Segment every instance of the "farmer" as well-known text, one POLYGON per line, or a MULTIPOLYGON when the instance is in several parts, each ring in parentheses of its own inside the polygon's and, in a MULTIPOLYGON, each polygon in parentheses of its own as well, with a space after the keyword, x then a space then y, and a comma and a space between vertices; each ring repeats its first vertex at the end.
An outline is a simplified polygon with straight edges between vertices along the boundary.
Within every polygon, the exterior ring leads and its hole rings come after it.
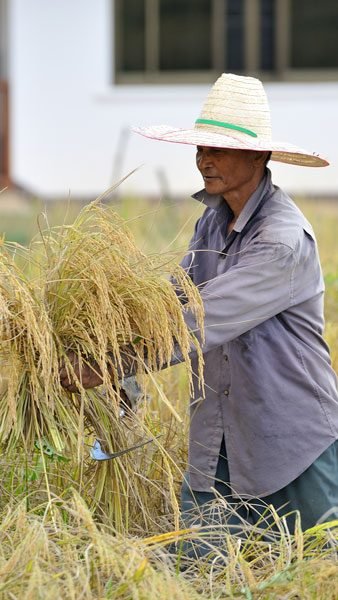
MULTIPOLYGON (((204 189, 192 196, 207 207, 195 228, 189 251, 182 263, 201 292, 205 311, 205 342, 203 346, 205 365, 205 397, 201 398, 198 386, 192 399, 188 469, 182 488, 182 515, 188 525, 197 506, 201 515, 214 497, 214 489, 228 500, 228 527, 240 531, 244 521, 267 523, 266 507, 271 504, 279 515, 286 515, 290 531, 294 531, 295 517, 292 511, 299 511, 303 530, 322 520, 338 519, 338 398, 335 374, 331 366, 328 348, 323 339, 323 281, 314 234, 311 226, 286 193, 273 185, 267 164, 270 159, 298 166, 319 167, 329 164, 324 158, 288 144, 272 141, 269 106, 261 82, 255 78, 223 74, 214 85, 193 128, 184 130, 161 126, 135 129, 137 133, 159 140, 197 146, 196 163, 204 182, 204 189)), ((99 383, 97 373, 85 372, 83 382, 90 387, 99 383)), ((193 315, 186 311, 185 318, 190 329, 199 335, 193 315)), ((64 371, 61 376, 62 384, 70 390, 73 385, 64 371)))

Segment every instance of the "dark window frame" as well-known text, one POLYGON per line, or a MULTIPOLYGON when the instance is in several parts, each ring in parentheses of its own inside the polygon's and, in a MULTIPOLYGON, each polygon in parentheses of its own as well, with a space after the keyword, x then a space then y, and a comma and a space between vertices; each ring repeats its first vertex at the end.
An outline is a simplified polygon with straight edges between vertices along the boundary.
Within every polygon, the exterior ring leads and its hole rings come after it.
MULTIPOLYGON (((185 70, 177 71, 160 71, 158 67, 159 63, 158 17, 160 0, 145 0, 147 18, 145 51, 146 59, 146 70, 139 72, 123 72, 119 63, 119 59, 122 41, 119 25, 123 0, 114 0, 115 44, 115 60, 113 80, 116 84, 188 84, 209 83, 215 80, 221 72, 227 71, 226 64, 226 36, 224 15, 226 10, 227 0, 210 0, 212 7, 211 25, 212 29, 212 68, 208 70, 194 71, 185 70)), ((260 69, 261 57, 260 24, 260 0, 244 0, 244 67, 243 71, 235 70, 239 74, 250 74, 266 81, 314 81, 337 80, 338 74, 338 69, 321 68, 317 69, 295 69, 290 66, 291 30, 291 2, 298 0, 275 0, 274 21, 274 71, 260 69)))

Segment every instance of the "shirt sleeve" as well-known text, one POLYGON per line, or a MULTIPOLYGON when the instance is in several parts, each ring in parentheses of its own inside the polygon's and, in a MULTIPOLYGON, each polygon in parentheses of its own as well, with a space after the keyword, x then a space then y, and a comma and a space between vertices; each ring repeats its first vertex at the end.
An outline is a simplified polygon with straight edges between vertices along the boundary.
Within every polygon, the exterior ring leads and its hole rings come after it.
MULTIPOLYGON (((295 274, 296 262, 293 249, 286 244, 258 241, 253 243, 242 252, 238 263, 222 274, 209 281, 201 291, 205 314, 204 324, 205 334, 205 342, 203 346, 203 353, 232 340, 261 323, 291 306, 293 302, 293 283, 295 274)), ((185 311, 185 320, 190 330, 200 337, 194 317, 191 312, 185 311)))

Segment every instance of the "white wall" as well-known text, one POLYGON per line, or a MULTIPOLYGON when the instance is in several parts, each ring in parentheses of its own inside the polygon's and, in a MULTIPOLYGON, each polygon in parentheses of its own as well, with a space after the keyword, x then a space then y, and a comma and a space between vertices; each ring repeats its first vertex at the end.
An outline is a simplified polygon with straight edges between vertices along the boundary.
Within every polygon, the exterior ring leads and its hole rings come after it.
MULTIPOLYGON (((70 191, 73 196, 98 194, 122 175, 142 164, 142 168, 123 184, 123 190, 159 195, 168 187, 170 192, 189 194, 202 186, 194 166, 194 148, 148 140, 128 132, 131 125, 170 123, 175 126, 190 127, 199 113, 201 105, 209 86, 113 86, 111 82, 112 64, 112 21, 110 0, 10 0, 10 11, 11 155, 12 178, 16 183, 44 197, 64 196, 70 191)), ((338 82, 311 84, 267 84, 266 88, 271 106, 274 138, 296 144, 328 156, 334 165, 324 169, 313 169, 280 165, 273 166, 275 182, 291 191, 303 193, 338 193, 338 82)))

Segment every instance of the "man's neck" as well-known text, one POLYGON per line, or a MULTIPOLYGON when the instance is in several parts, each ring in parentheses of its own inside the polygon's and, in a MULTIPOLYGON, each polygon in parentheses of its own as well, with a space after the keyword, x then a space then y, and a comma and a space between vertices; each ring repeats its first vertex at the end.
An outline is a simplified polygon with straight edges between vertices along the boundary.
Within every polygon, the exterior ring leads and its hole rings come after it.
POLYGON ((234 215, 229 227, 233 226, 238 217, 249 199, 255 191, 259 185, 261 181, 264 176, 264 170, 256 173, 254 175, 249 181, 244 183, 241 187, 227 193, 226 198, 224 195, 224 198, 234 215))

